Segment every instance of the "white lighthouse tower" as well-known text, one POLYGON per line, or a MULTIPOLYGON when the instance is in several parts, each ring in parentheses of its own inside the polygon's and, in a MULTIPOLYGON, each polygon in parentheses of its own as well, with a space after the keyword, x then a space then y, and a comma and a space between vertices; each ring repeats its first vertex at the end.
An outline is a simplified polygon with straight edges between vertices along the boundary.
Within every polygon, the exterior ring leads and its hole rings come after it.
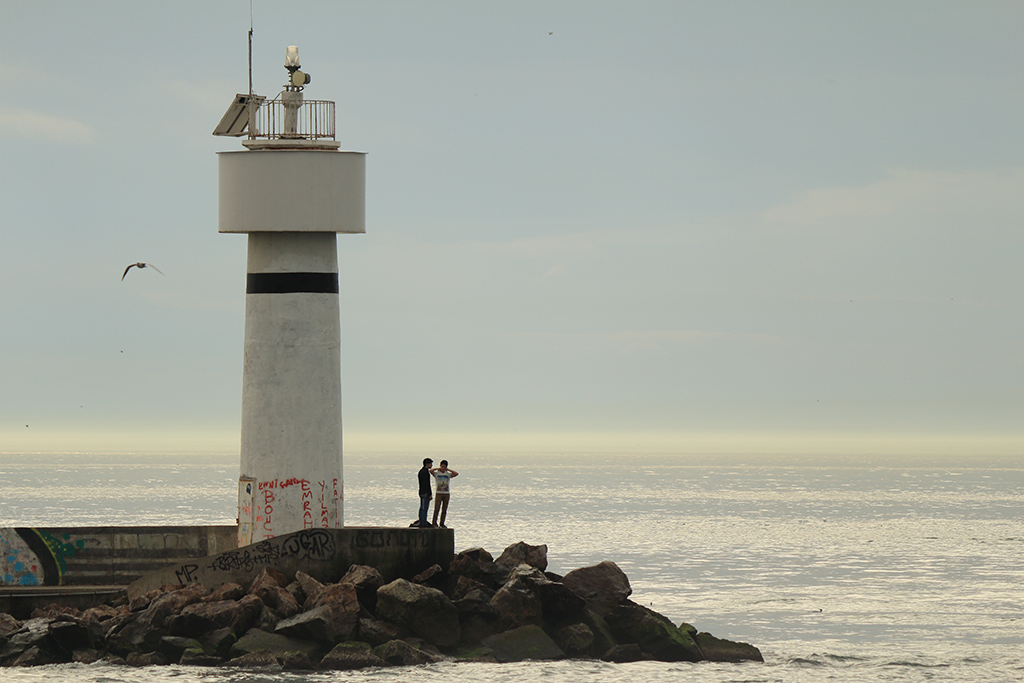
POLYGON ((365 233, 365 153, 340 151, 334 128, 334 102, 303 99, 303 89, 311 78, 300 70, 297 47, 287 48, 285 65, 290 80, 278 97, 270 101, 252 94, 238 95, 214 134, 242 136, 245 150, 219 152, 219 233, 248 233, 238 521, 238 543, 243 545, 303 529, 343 527, 343 493, 339 286, 336 233, 365 233))

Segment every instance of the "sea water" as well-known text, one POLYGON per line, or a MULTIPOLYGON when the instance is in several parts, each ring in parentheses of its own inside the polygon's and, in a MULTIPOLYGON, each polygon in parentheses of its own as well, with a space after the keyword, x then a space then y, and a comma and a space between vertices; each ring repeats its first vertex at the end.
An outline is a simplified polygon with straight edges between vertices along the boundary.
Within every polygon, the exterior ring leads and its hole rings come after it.
MULTIPOLYGON (((443 663, 423 667, 320 673, 260 673, 178 666, 133 669, 102 664, 0 669, 0 681, 46 682, 339 681, 444 681, 452 683, 515 681, 698 681, 716 683, 743 681, 1024 681, 1024 468, 1016 458, 913 459, 877 458, 706 458, 665 455, 451 455, 447 457, 460 476, 453 480, 448 522, 456 531, 456 550, 483 546, 495 556, 515 541, 548 545, 549 571, 562 573, 604 560, 614 560, 629 576, 635 601, 715 635, 758 645, 766 663, 609 663, 578 660, 511 664, 443 663)), ((0 460, 0 526, 46 526, 231 524, 235 520, 237 455, 4 454, 0 460)), ((345 522, 349 525, 409 525, 417 512, 416 473, 423 455, 347 454, 345 464, 345 522)))

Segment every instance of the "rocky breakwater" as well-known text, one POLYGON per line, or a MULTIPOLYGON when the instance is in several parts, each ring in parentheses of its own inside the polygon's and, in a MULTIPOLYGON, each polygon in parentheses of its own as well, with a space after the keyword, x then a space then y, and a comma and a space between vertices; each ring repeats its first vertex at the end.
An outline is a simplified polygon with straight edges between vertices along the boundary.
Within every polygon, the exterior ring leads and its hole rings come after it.
POLYGON ((458 553, 447 570, 435 565, 411 580, 399 579, 386 584, 374 568, 355 564, 335 583, 324 584, 298 570, 292 578, 267 568, 247 587, 231 582, 211 591, 197 584, 161 588, 128 601, 80 610, 53 605, 36 610, 24 623, 0 613, 0 666, 19 666, 103 660, 137 666, 170 664, 336 670, 422 664, 449 659, 507 662, 535 659, 596 658, 617 662, 644 661, 764 661, 757 647, 720 639, 686 624, 675 625, 667 618, 630 600, 629 578, 613 563, 607 561, 560 576, 547 572, 547 547, 516 543, 496 558, 479 547, 458 553))

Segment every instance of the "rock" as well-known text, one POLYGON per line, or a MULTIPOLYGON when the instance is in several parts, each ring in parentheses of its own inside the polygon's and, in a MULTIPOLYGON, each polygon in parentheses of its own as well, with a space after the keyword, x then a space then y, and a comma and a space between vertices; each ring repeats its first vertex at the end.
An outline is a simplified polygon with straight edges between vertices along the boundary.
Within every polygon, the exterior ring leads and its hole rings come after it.
POLYGON ((347 642, 336 645, 321 661, 318 668, 322 670, 352 670, 373 667, 387 667, 389 663, 374 654, 369 644, 361 642, 347 642))
POLYGON ((239 584, 234 582, 229 582, 223 584, 209 594, 200 599, 201 602, 218 602, 228 600, 239 601, 246 593, 245 589, 239 584))
POLYGON ((373 649, 373 654, 390 665, 399 666, 406 666, 433 663, 440 661, 438 657, 415 648, 402 640, 392 640, 373 649))
POLYGON ((243 627, 247 630, 258 616, 264 604, 258 598, 253 598, 246 603, 227 600, 212 602, 200 602, 187 606, 177 615, 167 620, 167 631, 172 635, 196 638, 219 628, 243 627))
POLYGON ((324 588, 324 584, 302 571, 297 571, 295 575, 295 581, 301 588, 306 597, 303 605, 308 609, 310 604, 316 599, 318 593, 324 588))
POLYGON ((288 593, 292 595, 298 605, 299 605, 301 610, 308 596, 307 595, 301 585, 296 581, 292 581, 284 588, 288 593))
POLYGON ((366 616, 359 617, 359 638, 373 646, 380 645, 392 640, 399 640, 404 638, 409 635, 408 630, 398 625, 385 621, 366 616))
POLYGON ((21 622, 9 614, 0 612, 0 638, 4 638, 21 627, 21 622))
POLYGON ((80 650, 75 650, 71 656, 71 661, 75 663, 86 664, 92 664, 100 660, 102 657, 101 653, 95 649, 82 649, 80 650))
POLYGON ((330 642, 337 642, 351 638, 355 634, 359 621, 360 605, 356 586, 349 583, 339 583, 326 586, 316 594, 315 599, 311 603, 307 600, 307 610, 317 610, 321 608, 325 608, 317 614, 322 616, 326 625, 329 629, 324 639, 330 642))
POLYGON ((458 644, 461 635, 457 610, 451 600, 439 590, 413 583, 404 579, 398 579, 378 589, 377 617, 406 627, 416 635, 439 647, 450 647, 458 644))
POLYGON ((321 641, 328 644, 334 644, 334 631, 328 606, 323 605, 301 613, 277 623, 273 632, 296 638, 321 641))
POLYGON ((31 613, 30 618, 44 618, 51 621, 55 620, 59 617, 66 617, 81 618, 81 611, 73 607, 67 606, 63 606, 53 603, 40 608, 35 608, 31 613))
POLYGON ((160 666, 170 664, 166 656, 159 652, 134 652, 129 654, 125 659, 128 666, 138 667, 153 666, 160 666))
POLYGON ((282 588, 288 585, 289 581, 288 577, 278 570, 268 567, 262 569, 253 580, 248 591, 249 594, 253 594, 262 587, 270 585, 275 585, 282 588))
POLYGON ((562 623, 580 615, 587 606, 587 601, 571 591, 567 586, 550 580, 541 570, 526 564, 520 564, 509 573, 509 582, 505 586, 513 585, 519 588, 528 590, 536 595, 541 602, 545 620, 552 624, 562 623))
POLYGON ((669 662, 682 661, 696 662, 704 658, 700 650, 689 634, 678 629, 671 621, 659 614, 640 605, 628 601, 608 613, 606 619, 609 626, 619 641, 625 643, 634 643, 656 660, 669 662))
POLYGON ((313 662, 307 654, 302 652, 289 652, 284 654, 281 660, 283 670, 295 670, 308 671, 316 668, 313 662))
POLYGON ((543 606, 538 596, 522 581, 511 581, 498 590, 490 600, 489 604, 494 610, 497 616, 497 631, 503 631, 529 624, 539 624, 543 622, 543 606))
POLYGON ((555 634, 555 641, 568 656, 584 656, 589 653, 594 643, 594 633, 586 624, 578 623, 562 627, 555 634))
POLYGON ((273 610, 281 618, 288 618, 300 612, 300 607, 295 597, 284 588, 275 583, 271 583, 272 579, 264 579, 263 583, 250 591, 249 595, 254 595, 260 598, 265 605, 273 610))
POLYGON ((709 633, 701 632, 696 635, 696 643, 706 660, 717 662, 732 662, 751 661, 764 662, 763 656, 757 647, 743 642, 736 642, 717 638, 709 633))
POLYGON ((23 667, 43 665, 55 663, 57 660, 52 651, 47 648, 33 645, 22 652, 13 662, 10 666, 17 667, 23 667))
POLYGON ((454 602, 459 618, 461 634, 461 643, 465 645, 476 645, 484 638, 498 631, 499 614, 489 602, 494 593, 486 589, 473 589, 461 599, 454 602))
POLYGON ((614 562, 604 561, 596 565, 573 570, 564 576, 562 583, 574 593, 585 600, 590 608, 602 616, 625 601, 632 591, 627 577, 614 562))
POLYGON ((275 610, 264 604, 258 617, 252 628, 254 628, 273 633, 278 623, 282 620, 282 616, 275 610))
POLYGON ((158 650, 166 656, 169 661, 178 662, 186 650, 194 649, 198 649, 206 653, 201 643, 197 639, 178 636, 165 636, 160 639, 158 650))
POLYGON ((53 641, 60 649, 69 654, 76 650, 93 648, 96 643, 93 635, 88 625, 84 620, 79 618, 67 617, 66 620, 50 622, 49 633, 53 641))
POLYGON ((293 638, 252 628, 233 645, 230 652, 236 658, 247 654, 265 651, 279 656, 292 651, 305 653, 314 658, 319 649, 318 643, 293 638))
POLYGON ((240 636, 252 628, 262 613, 265 603, 257 596, 248 594, 241 599, 236 603, 241 610, 237 613, 235 621, 230 624, 232 629, 236 635, 240 636))
POLYGON ((447 583, 447 587, 444 592, 451 597, 452 600, 458 600, 464 597, 470 592, 476 590, 480 590, 487 594, 489 600, 494 595, 495 590, 476 580, 463 575, 453 576, 450 575, 447 583))
POLYGON ((165 625, 174 615, 190 605, 197 603, 200 598, 206 594, 206 589, 196 583, 176 590, 165 591, 152 599, 148 607, 138 612, 132 613, 112 628, 107 637, 108 646, 117 654, 126 655, 130 652, 142 648, 153 650, 157 648, 161 637, 168 634, 165 625))
POLYGON ((580 622, 586 625, 591 631, 594 637, 594 641, 588 654, 593 657, 599 658, 614 646, 619 644, 604 618, 598 615, 588 608, 580 616, 580 622))
POLYGON ((439 564, 434 564, 411 579, 412 582, 436 588, 442 590, 445 583, 445 575, 439 564))
POLYGON ((449 566, 449 576, 464 576, 477 581, 489 587, 498 587, 504 580, 508 569, 504 567, 500 568, 495 564, 491 555, 485 550, 481 548, 473 548, 456 554, 449 566))
POLYGON ((244 654, 229 660, 226 664, 227 666, 243 668, 279 670, 282 668, 277 656, 274 653, 266 651, 258 651, 244 654))
POLYGON ((129 611, 134 612, 140 611, 148 607, 154 598, 155 598, 163 593, 160 589, 154 589, 141 595, 136 596, 129 601, 128 606, 129 611))
POLYGON ((89 623, 104 624, 115 618, 124 616, 128 614, 127 605, 120 608, 116 608, 106 605, 101 605, 84 610, 82 618, 89 623))
POLYGON ((615 645, 601 656, 601 660, 617 663, 625 663, 643 661, 645 658, 644 654, 639 645, 635 643, 629 643, 627 644, 615 645))
POLYGON ((533 546, 523 542, 518 542, 506 548, 495 562, 495 564, 513 568, 521 564, 527 564, 538 569, 543 572, 547 566, 547 545, 533 546))
POLYGON ((565 653, 559 647, 540 627, 534 624, 530 624, 490 636, 483 640, 483 644, 492 650, 497 660, 502 663, 528 660, 546 660, 561 659, 565 657, 565 653))
POLYGON ((337 583, 352 584, 356 589, 359 602, 372 612, 376 610, 377 591, 384 583, 383 578, 377 569, 366 565, 353 564, 337 583))
POLYGON ((231 646, 238 640, 235 634, 231 627, 223 627, 209 632, 199 638, 204 650, 215 654, 220 657, 225 657, 229 655, 231 646))
POLYGON ((44 653, 52 650, 53 645, 49 633, 50 621, 45 618, 34 618, 23 622, 19 629, 9 634, 5 643, 0 646, 0 661, 15 660, 28 650, 33 648, 37 648, 44 653))

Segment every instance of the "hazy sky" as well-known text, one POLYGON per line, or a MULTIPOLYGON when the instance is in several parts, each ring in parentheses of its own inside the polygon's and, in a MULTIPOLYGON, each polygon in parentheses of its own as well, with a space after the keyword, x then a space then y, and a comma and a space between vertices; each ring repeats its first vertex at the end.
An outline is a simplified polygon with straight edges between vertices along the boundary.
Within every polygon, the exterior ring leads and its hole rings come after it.
MULTIPOLYGON (((659 450, 684 453, 774 450, 1024 452, 1024 260, 1023 4, 1019 2, 275 2, 253 1, 255 91, 273 98, 283 87, 285 46, 298 44, 309 98, 335 100, 341 147, 367 152, 367 233, 339 236, 345 437, 348 450, 659 450)), ((0 17, 0 451, 233 451, 239 445, 246 238, 217 233, 217 151, 242 149, 238 140, 210 135, 235 93, 246 91, 250 2, 3 2, 0 17), (134 269, 121 281, 125 265, 152 262, 166 274, 134 269)))

